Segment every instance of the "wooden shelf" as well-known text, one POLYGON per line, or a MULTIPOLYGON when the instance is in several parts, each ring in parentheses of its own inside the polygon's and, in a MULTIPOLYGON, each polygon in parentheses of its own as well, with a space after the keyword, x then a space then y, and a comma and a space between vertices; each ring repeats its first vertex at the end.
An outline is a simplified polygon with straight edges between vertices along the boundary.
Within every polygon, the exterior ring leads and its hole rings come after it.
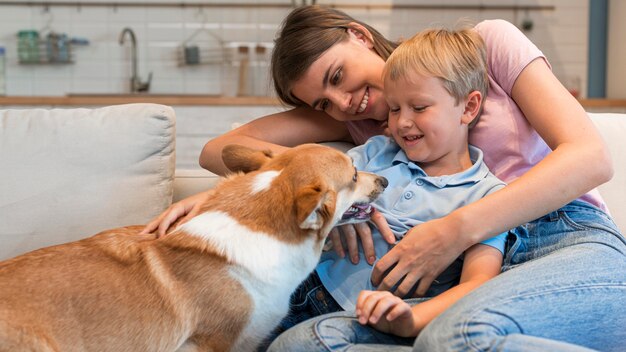
POLYGON ((626 108, 626 99, 605 99, 599 98, 597 99, 579 99, 582 106, 586 108, 619 108, 621 107, 626 108))

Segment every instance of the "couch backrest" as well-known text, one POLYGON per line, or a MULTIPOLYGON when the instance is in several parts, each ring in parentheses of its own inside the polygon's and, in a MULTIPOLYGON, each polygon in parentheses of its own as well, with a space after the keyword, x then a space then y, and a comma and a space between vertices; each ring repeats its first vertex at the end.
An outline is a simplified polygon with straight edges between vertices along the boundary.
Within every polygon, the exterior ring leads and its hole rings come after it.
POLYGON ((0 260, 42 247, 84 238, 106 229, 128 225, 145 223, 165 209, 171 203, 175 160, 175 114, 171 107, 152 104, 130 104, 93 109, 42 109, 0 110, 0 255, 0 260))
POLYGON ((606 202, 613 217, 616 223, 623 233, 626 231, 626 114, 610 113, 588 113, 592 120, 604 138, 611 153, 614 165, 614 175, 611 181, 599 187, 599 191, 606 202))

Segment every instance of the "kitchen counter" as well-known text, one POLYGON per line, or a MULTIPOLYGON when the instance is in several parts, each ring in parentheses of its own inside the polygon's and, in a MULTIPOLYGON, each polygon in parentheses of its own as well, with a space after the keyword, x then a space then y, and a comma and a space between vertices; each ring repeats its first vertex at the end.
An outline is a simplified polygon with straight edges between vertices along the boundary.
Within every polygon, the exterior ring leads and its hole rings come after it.
MULTIPOLYGON (((72 94, 65 96, 0 96, 0 106, 100 106, 131 103, 155 103, 174 106, 279 106, 282 105, 276 97, 259 97, 255 96, 231 97, 212 95, 187 95, 165 94, 72 94)), ((585 109, 626 108, 626 99, 580 99, 581 103, 585 109)))
POLYGON ((181 105, 186 106, 278 106, 281 105, 277 98, 271 97, 258 97, 254 96, 238 97, 230 97, 211 95, 187 95, 165 94, 72 94, 65 96, 0 96, 0 106, 101 106, 134 103, 155 103, 173 106, 181 105))

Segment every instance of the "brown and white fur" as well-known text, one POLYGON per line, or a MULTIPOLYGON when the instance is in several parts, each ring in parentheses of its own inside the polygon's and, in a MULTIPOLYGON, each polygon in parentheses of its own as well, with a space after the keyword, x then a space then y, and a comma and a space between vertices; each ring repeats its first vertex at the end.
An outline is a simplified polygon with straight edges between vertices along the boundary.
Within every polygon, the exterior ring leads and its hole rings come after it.
POLYGON ((302 145, 274 157, 268 152, 255 151, 241 146, 227 146, 222 157, 229 169, 245 171, 227 177, 211 190, 200 214, 160 239, 153 235, 139 236, 140 226, 109 230, 80 241, 41 249, 0 263, 0 351, 224 351, 228 350, 251 351, 269 334, 287 312, 290 295, 315 267, 328 233, 350 204, 374 201, 387 184, 384 178, 368 173, 357 172, 346 155, 330 148, 317 145, 302 145))

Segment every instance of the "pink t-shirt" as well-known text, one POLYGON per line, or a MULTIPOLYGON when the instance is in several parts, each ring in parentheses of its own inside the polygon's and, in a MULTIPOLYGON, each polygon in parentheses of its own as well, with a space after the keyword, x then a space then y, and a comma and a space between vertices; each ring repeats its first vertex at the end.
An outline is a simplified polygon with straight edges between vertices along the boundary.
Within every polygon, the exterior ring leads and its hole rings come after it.
MULTIPOLYGON (((517 105, 511 98, 511 90, 517 78, 523 69, 535 59, 547 60, 541 51, 515 26, 505 20, 486 20, 474 27, 486 43, 488 73, 490 85, 480 120, 470 132, 469 143, 483 150, 485 163, 496 176, 507 183, 512 182, 544 158, 551 150, 526 119, 517 105)), ((370 137, 381 132, 377 124, 370 121, 354 121, 346 124, 356 144, 362 144, 370 137)), ((595 189, 579 198, 608 212, 608 210, 598 191, 595 189)))

